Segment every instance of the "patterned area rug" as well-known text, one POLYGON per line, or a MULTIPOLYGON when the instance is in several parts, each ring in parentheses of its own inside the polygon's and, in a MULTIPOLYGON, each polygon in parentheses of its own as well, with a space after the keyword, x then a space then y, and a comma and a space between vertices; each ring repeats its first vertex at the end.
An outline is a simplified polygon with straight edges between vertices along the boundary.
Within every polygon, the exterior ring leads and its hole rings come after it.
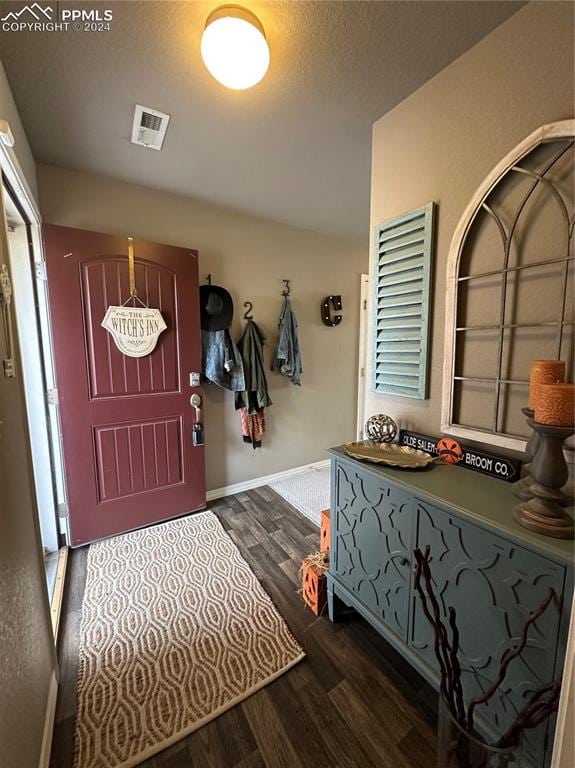
POLYGON ((130 768, 184 737, 281 675, 303 658, 303 652, 270 599, 213 513, 208 511, 94 544, 89 549, 80 634, 80 662, 74 768, 130 768))
POLYGON ((317 525, 321 525, 321 511, 330 508, 330 467, 323 468, 312 468, 287 478, 270 484, 271 488, 317 525))

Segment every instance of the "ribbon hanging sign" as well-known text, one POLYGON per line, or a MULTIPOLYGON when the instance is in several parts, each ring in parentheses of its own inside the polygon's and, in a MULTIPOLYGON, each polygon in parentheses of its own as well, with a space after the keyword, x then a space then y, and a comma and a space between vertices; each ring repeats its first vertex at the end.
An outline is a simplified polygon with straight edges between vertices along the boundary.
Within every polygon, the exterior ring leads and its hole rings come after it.
POLYGON ((135 282, 135 266, 134 261, 133 238, 129 237, 128 242, 128 259, 130 295, 125 304, 120 306, 109 306, 101 324, 111 335, 119 351, 129 357, 142 357, 148 355, 155 349, 159 336, 167 327, 163 317, 159 309, 147 307, 138 297, 135 282), (125 306, 129 300, 138 301, 142 307, 130 306, 125 306))
POLYGON ((142 357, 151 353, 156 346, 159 336, 167 327, 159 309, 122 306, 109 306, 101 324, 111 335, 119 351, 130 357, 142 357))

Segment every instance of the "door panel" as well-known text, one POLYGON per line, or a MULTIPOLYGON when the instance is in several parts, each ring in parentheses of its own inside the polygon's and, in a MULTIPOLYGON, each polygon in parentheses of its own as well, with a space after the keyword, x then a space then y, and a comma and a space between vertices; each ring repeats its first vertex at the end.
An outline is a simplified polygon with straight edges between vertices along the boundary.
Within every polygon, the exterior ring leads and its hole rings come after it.
MULTIPOLYGON (((81 264, 83 300, 86 327, 90 394, 91 398, 113 396, 148 394, 155 392, 177 392, 180 386, 178 361, 177 334, 166 331, 160 336, 159 354, 152 354, 142 358, 127 357, 117 350, 110 333, 100 333, 98 319, 103 317, 109 305, 121 305, 129 294, 128 273, 126 258, 96 260, 81 264), (96 333, 91 332, 95 327, 96 333)), ((175 327, 176 309, 176 275, 171 271, 158 265, 137 263, 135 271, 139 296, 146 305, 160 309, 169 328, 175 327)))
POLYGON ((182 461, 183 446, 181 418, 175 417, 163 420, 144 423, 131 423, 107 425, 101 425, 94 428, 94 440, 97 475, 98 497, 100 501, 108 501, 149 490, 163 488, 183 482, 182 461))
POLYGON ((122 305, 130 294, 126 238, 49 225, 44 225, 44 234, 68 490, 70 525, 73 546, 191 512, 205 506, 204 448, 192 446, 192 429, 195 413, 188 398, 202 389, 189 387, 189 372, 201 370, 197 251, 134 240, 136 288, 140 299, 148 306, 160 308, 167 325, 151 355, 135 359, 122 354, 101 324, 108 305, 122 305))

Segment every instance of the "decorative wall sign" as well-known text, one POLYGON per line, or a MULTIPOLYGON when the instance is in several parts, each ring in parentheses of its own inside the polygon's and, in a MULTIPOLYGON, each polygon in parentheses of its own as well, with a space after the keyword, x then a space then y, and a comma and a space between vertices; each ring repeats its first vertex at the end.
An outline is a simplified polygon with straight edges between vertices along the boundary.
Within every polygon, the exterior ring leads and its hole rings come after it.
POLYGON ((425 451, 434 455, 441 455, 443 461, 470 469, 510 482, 520 478, 521 461, 465 447, 451 437, 436 438, 401 429, 399 437, 399 444, 425 451))
POLYGON ((119 351, 129 357, 142 357, 151 353, 156 346, 159 336, 167 327, 159 309, 143 307, 142 308, 123 306, 109 306, 101 324, 111 335, 119 351))
POLYGON ((343 318, 341 314, 334 314, 332 318, 330 310, 331 306, 337 312, 342 310, 342 302, 341 295, 329 295, 322 300, 321 307, 321 317, 323 324, 332 327, 339 325, 342 321, 343 318))

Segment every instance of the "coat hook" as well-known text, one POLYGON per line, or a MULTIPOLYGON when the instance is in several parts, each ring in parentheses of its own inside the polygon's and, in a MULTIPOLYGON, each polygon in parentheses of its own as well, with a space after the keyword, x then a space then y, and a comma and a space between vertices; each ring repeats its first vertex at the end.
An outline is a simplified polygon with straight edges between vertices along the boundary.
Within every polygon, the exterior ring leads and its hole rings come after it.
POLYGON ((288 279, 284 279, 283 281, 284 285, 284 289, 282 292, 282 296, 287 297, 291 296, 290 295, 290 280, 288 279))
POLYGON ((253 316, 248 313, 251 313, 253 309, 253 305, 251 301, 247 301, 245 302, 244 303, 244 307, 247 308, 245 313, 243 317, 243 319, 248 320, 252 320, 253 316))
POLYGON ((211 273, 206 276, 206 277, 208 285, 211 286, 212 284, 212 275, 211 273))

